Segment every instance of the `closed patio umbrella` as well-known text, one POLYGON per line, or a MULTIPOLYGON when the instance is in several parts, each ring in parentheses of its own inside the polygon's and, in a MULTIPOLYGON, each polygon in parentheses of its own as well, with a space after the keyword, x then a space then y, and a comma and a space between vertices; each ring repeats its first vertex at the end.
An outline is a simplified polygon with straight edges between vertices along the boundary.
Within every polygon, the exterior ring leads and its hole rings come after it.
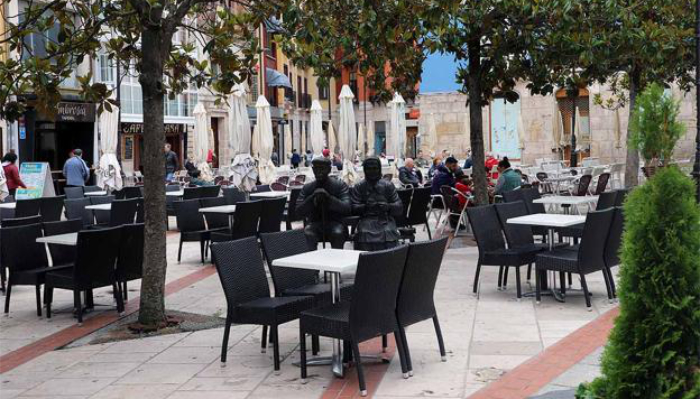
POLYGON ((399 93, 395 93, 394 98, 389 104, 390 116, 390 121, 391 125, 390 132, 387 142, 387 155, 393 155, 395 159, 395 164, 398 166, 400 162, 405 156, 406 133, 405 102, 403 98, 399 93))
POLYGON ((284 154, 283 152, 284 159, 282 163, 286 164, 287 163, 291 164, 292 146, 292 132, 290 123, 289 124, 284 125, 284 154))
POLYGON ((526 135, 526 131, 522 115, 521 113, 518 118, 517 129, 519 143, 519 147, 522 151, 525 147, 525 142, 527 138, 526 135))
POLYGON ((251 155, 251 132, 250 121, 248 116, 247 105, 246 84, 240 84, 235 87, 233 92, 229 99, 228 125, 229 143, 229 147, 232 152, 233 158, 229 172, 232 183, 244 192, 250 192, 255 185, 257 180, 258 173, 255 167, 255 162, 251 155))
POLYGON ((260 96, 256 104, 257 116, 256 132, 258 136, 258 143, 259 147, 257 148, 259 179, 262 184, 269 184, 275 181, 276 175, 275 167, 270 158, 273 150, 274 140, 272 130, 272 124, 270 110, 270 105, 264 96, 260 96))
POLYGON ((357 134, 353 100, 355 96, 348 85, 344 85, 339 96, 340 102, 340 111, 339 134, 338 140, 343 161, 342 179, 347 185, 352 185, 358 177, 354 168, 353 160, 357 146, 357 134))
POLYGON ((622 148, 621 145, 621 122, 620 111, 618 107, 616 110, 615 108, 614 123, 615 121, 614 126, 615 148, 618 149, 622 148))
POLYGON ((197 168, 201 173, 200 178, 206 181, 212 181, 213 179, 211 168, 207 162, 207 159, 210 148, 210 143, 209 138, 210 132, 208 115, 204 106, 202 103, 197 103, 193 112, 195 118, 194 135, 194 152, 195 164, 197 168))
POLYGON ((322 153, 324 145, 324 136, 322 126, 322 114, 323 110, 318 100, 313 100, 310 112, 310 127, 309 148, 312 152, 314 156, 320 156, 322 153))
POLYGON ((361 159, 364 159, 366 154, 365 148, 366 140, 365 133, 364 124, 359 124, 358 129, 358 144, 357 142, 358 153, 361 159))
POLYGON ((118 118, 119 110, 117 106, 111 105, 111 111, 105 107, 99 118, 100 144, 100 149, 101 155, 96 173, 97 185, 106 190, 121 190, 123 185, 121 174, 121 167, 116 156, 118 137, 118 118))
POLYGON ((307 145, 307 134, 306 123, 302 121, 301 130, 301 139, 300 154, 305 154, 307 145))
POLYGON ((563 132, 563 122, 557 99, 553 96, 553 100, 552 123, 552 148, 557 149, 561 149, 561 143, 563 132))
POLYGON ((367 127, 366 135, 367 149, 367 155, 368 157, 376 155, 375 154, 375 142, 374 123, 370 122, 367 127))
POLYGON ((335 149, 337 145, 337 139, 334 127, 332 121, 329 121, 328 126, 328 140, 327 144, 329 149, 331 153, 335 153, 335 149))

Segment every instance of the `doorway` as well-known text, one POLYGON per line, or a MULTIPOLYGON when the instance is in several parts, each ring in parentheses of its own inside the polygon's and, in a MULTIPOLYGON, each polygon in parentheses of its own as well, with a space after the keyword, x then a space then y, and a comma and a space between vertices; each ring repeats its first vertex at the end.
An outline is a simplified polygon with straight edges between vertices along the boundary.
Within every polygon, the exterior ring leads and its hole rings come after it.
POLYGON ((521 108, 520 99, 513 103, 508 102, 505 97, 498 96, 491 101, 490 112, 490 122, 491 126, 490 143, 490 147, 492 152, 500 157, 507 157, 512 160, 521 158, 520 140, 518 132, 518 124, 521 108))

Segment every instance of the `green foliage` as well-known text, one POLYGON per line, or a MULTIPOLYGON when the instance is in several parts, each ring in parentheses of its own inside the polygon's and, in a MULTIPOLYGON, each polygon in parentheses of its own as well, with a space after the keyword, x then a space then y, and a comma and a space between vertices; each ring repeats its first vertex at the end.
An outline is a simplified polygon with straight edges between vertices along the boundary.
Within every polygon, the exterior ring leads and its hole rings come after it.
POLYGON ((659 160, 665 162, 671 159, 676 144, 685 132, 685 126, 678 119, 680 111, 680 101, 675 100, 671 95, 666 95, 662 86, 654 82, 645 89, 643 93, 637 97, 635 108, 631 116, 630 125, 630 143, 639 150, 646 161, 647 165, 654 164, 659 160))
POLYGON ((602 377, 579 389, 578 398, 595 399, 697 399, 700 395, 700 255, 700 208, 694 199, 695 185, 675 167, 668 167, 658 173, 644 185, 634 190, 625 204, 625 221, 619 285, 620 312, 602 358, 602 377))

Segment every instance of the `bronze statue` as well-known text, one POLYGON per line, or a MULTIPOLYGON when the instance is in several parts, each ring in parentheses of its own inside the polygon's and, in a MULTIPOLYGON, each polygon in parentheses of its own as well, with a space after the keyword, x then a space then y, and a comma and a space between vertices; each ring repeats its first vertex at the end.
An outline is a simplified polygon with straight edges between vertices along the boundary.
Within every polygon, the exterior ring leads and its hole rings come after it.
POLYGON ((397 246, 400 236, 396 224, 395 217, 400 215, 403 210, 403 205, 392 182, 382 179, 381 162, 377 157, 369 157, 363 163, 363 167, 365 178, 352 188, 351 193, 352 209, 353 215, 360 216, 360 220, 356 229, 355 248, 359 250, 373 251, 391 248, 397 246))
POLYGON ((297 201, 296 212, 306 220, 305 234, 311 246, 316 249, 318 242, 330 242, 332 248, 342 249, 346 239, 347 231, 342 219, 350 215, 351 207, 348 186, 343 182, 329 177, 331 170, 331 161, 325 158, 317 158, 312 161, 312 169, 316 180, 305 184, 297 201))

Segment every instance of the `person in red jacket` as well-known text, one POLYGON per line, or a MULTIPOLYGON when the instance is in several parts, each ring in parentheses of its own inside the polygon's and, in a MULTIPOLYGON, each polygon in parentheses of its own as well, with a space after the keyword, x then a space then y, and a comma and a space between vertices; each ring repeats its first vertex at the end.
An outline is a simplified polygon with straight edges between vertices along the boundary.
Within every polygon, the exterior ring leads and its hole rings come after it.
POLYGON ((2 165, 7 181, 8 190, 10 195, 14 196, 16 192, 17 188, 26 188, 26 185, 22 181, 20 177, 19 171, 15 163, 18 158, 16 154, 12 153, 6 153, 2 160, 2 165))
POLYGON ((489 179, 498 179, 498 174, 499 173, 495 172, 492 173, 493 168, 499 164, 499 160, 490 153, 486 153, 485 167, 486 169, 487 175, 489 179))

